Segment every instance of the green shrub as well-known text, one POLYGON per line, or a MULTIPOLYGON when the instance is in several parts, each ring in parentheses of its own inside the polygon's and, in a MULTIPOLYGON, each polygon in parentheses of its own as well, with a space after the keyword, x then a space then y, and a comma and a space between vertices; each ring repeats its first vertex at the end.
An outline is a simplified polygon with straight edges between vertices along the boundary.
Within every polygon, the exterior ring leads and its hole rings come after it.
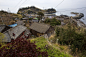
POLYGON ((67 29, 59 28, 57 26, 56 31, 56 36, 58 36, 59 41, 58 42, 63 45, 67 44, 65 45, 71 45, 71 48, 74 53, 75 53, 76 49, 78 51, 84 52, 82 51, 86 51, 86 47, 85 49, 86 45, 86 35, 85 37, 86 33, 79 33, 75 32, 75 28, 70 25, 69 24, 67 29))
POLYGON ((51 18, 50 25, 52 26, 61 25, 61 21, 58 20, 54 18, 52 20, 51 18))
POLYGON ((60 21, 55 18, 51 19, 47 19, 46 18, 45 23, 48 23, 52 26, 61 25, 61 21, 60 21))
POLYGON ((45 23, 49 23, 50 21, 50 19, 45 19, 45 23))
POLYGON ((29 18, 29 20, 32 20, 34 18, 29 18))

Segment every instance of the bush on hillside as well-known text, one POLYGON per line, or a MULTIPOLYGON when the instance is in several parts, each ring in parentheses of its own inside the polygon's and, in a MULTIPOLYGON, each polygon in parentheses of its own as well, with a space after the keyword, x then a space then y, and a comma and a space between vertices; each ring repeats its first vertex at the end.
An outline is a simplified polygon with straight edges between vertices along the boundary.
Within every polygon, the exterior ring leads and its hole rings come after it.
POLYGON ((43 52, 39 51, 42 49, 38 48, 35 47, 38 47, 34 44, 36 43, 31 43, 29 39, 28 43, 25 39, 26 38, 19 38, 15 40, 12 40, 12 42, 8 44, 7 45, 7 46, 2 47, 0 50, 0 57, 48 57, 48 56, 47 52, 43 52))
POLYGON ((48 53, 48 57, 73 57, 69 55, 59 51, 59 49, 55 48, 53 44, 53 46, 48 43, 46 38, 42 37, 39 37, 31 40, 33 43, 35 41, 38 49, 40 46, 42 52, 43 51, 47 51, 48 53))
POLYGON ((29 18, 29 20, 32 20, 34 18, 29 18))
POLYGON ((4 37, 6 36, 2 33, 0 33, 0 44, 2 44, 2 40, 4 39, 5 41, 4 37))
POLYGON ((45 18, 45 23, 49 23, 50 21, 51 20, 47 18, 46 20, 45 18))
MULTIPOLYGON (((58 42, 63 45, 71 45, 71 48, 74 53, 77 49, 77 51, 82 51, 80 52, 86 51, 86 47, 85 49, 86 45, 86 37, 85 39, 86 35, 85 37, 86 33, 79 33, 75 32, 75 28, 70 25, 69 25, 67 29, 60 28, 56 28, 56 36, 58 36, 59 41, 58 42)), ((56 39, 56 38, 55 37, 55 39, 56 39)))
POLYGON ((61 25, 61 21, 58 20, 54 18, 52 19, 47 19, 46 18, 45 23, 48 23, 52 26, 61 25))
POLYGON ((52 26, 61 25, 61 21, 58 20, 54 18, 52 19, 51 20, 50 25, 52 26))

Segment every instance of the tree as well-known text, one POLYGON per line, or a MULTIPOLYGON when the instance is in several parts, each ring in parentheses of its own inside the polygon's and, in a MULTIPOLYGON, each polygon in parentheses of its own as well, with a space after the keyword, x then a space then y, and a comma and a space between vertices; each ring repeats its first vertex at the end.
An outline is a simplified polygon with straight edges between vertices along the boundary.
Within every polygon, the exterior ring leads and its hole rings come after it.
POLYGON ((39 15, 39 20, 41 20, 44 15, 42 12, 38 12, 37 15, 39 15))

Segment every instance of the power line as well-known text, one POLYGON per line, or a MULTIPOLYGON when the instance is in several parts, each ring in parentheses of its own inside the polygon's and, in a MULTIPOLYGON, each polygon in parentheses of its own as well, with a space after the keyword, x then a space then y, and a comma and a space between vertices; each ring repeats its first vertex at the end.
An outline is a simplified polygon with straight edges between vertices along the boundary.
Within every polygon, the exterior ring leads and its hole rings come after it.
POLYGON ((21 2, 22 0, 19 1, 19 2, 13 9, 18 6, 21 2))
POLYGON ((25 0, 19 7, 27 1, 28 0, 25 0))
POLYGON ((83 10, 79 12, 82 12, 86 10, 86 8, 83 10))
POLYGON ((58 4, 55 8, 61 4, 64 0, 62 2, 58 4))
MULTIPOLYGON (((28 0, 25 0, 20 6, 19 3, 21 3, 22 0, 15 6, 17 7, 19 4, 19 7, 24 3, 28 0)), ((17 8, 15 8, 15 9, 16 9, 17 8)))

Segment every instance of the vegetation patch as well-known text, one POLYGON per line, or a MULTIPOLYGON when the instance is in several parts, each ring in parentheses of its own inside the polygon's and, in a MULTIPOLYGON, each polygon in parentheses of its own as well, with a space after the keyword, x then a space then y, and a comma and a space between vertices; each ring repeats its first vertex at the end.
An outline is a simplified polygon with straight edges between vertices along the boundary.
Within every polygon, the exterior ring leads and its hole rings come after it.
POLYGON ((42 52, 43 51, 47 51, 48 53, 48 57, 73 57, 69 55, 64 53, 65 52, 61 52, 57 49, 50 45, 49 44, 45 38, 43 37, 39 37, 37 38, 31 39, 31 42, 34 42, 34 40, 37 46, 38 49, 40 46, 42 52))
MULTIPOLYGON (((86 47, 85 49, 86 45, 86 31, 83 32, 78 30, 78 34, 76 29, 72 24, 68 24, 67 28, 66 29, 61 27, 62 28, 57 27, 55 31, 56 31, 56 35, 53 39, 53 40, 57 40, 58 38, 58 43, 62 45, 67 45, 71 47, 69 48, 73 51, 71 52, 74 56, 75 55, 77 54, 79 57, 78 53, 82 53, 85 57, 86 55, 83 53, 86 52, 86 47)), ((56 41, 53 42, 56 43, 56 41)))
POLYGON ((46 19, 45 22, 46 23, 50 24, 52 26, 61 25, 61 21, 60 21, 55 18, 51 19, 46 19))

